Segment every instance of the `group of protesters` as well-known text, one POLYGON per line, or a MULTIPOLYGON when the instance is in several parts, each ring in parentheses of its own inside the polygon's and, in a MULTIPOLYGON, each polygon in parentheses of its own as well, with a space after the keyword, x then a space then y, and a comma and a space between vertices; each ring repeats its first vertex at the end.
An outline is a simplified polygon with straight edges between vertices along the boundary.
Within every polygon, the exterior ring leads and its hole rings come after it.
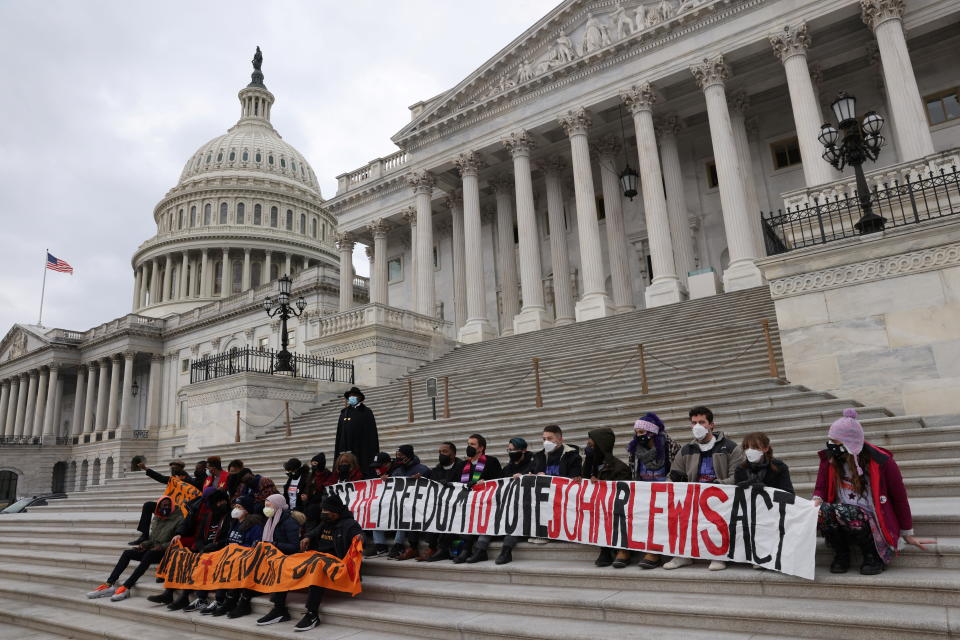
MULTIPOLYGON (((320 452, 305 464, 293 457, 282 466, 287 477, 282 487, 234 459, 223 469, 220 457, 212 456, 197 463, 191 474, 180 460, 169 463, 170 476, 139 465, 148 477, 168 486, 173 477, 201 492, 180 509, 168 495, 143 505, 138 532, 104 584, 86 595, 122 601, 150 566, 159 562, 170 544, 178 543, 195 552, 211 553, 231 544, 251 547, 262 541, 273 544, 283 555, 313 550, 343 559, 357 536, 368 536, 364 557, 473 564, 487 561, 492 536, 414 531, 363 531, 339 496, 328 488, 339 483, 386 477, 423 478, 472 486, 480 482, 530 474, 562 477, 580 481, 694 482, 769 488, 794 493, 788 465, 775 456, 770 438, 763 432, 748 433, 738 444, 716 427, 712 410, 700 405, 689 410, 689 441, 682 445, 668 435, 665 425, 655 413, 647 413, 634 422, 632 439, 619 449, 612 428, 590 429, 584 447, 565 441, 560 425, 545 425, 535 447, 520 435, 506 440, 504 462, 488 450, 488 439, 476 432, 467 438, 461 451, 453 441, 440 443, 434 467, 423 463, 412 445, 400 445, 393 456, 380 450, 376 422, 359 388, 347 390, 338 424, 333 463, 328 469, 326 456, 320 452), (120 576, 132 560, 139 564, 122 584, 120 576)), ((834 554, 830 572, 847 573, 851 562, 851 548, 860 549, 862 575, 879 575, 891 561, 901 539, 922 549, 925 542, 914 537, 910 508, 900 472, 889 451, 865 442, 863 428, 850 408, 830 426, 820 462, 812 501, 819 507, 818 528, 834 554)), ((256 591, 239 589, 212 592, 168 589, 147 599, 173 610, 233 618, 249 615, 256 591)), ((635 560, 640 569, 676 569, 694 563, 690 558, 633 553, 626 549, 600 548, 595 566, 622 569, 635 560)), ((310 586, 305 615, 293 628, 299 632, 318 625, 318 611, 325 589, 310 586)), ((271 593, 272 609, 256 622, 265 625, 292 620, 286 606, 287 592, 271 593)), ((519 536, 503 536, 495 564, 510 564, 519 536)), ((710 571, 726 569, 726 561, 710 560, 710 571)), ((526 538, 530 544, 548 544, 545 538, 526 538)))

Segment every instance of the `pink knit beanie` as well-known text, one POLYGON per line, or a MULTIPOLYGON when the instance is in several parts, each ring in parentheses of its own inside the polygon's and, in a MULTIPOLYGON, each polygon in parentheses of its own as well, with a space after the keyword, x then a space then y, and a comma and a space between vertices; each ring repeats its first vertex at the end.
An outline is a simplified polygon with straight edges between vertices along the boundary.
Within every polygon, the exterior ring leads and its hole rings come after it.
POLYGON ((651 434, 655 435, 659 433, 659 426, 649 421, 644 420, 640 419, 635 422, 634 427, 634 431, 641 429, 651 434))
POLYGON ((859 464, 858 457, 862 450, 864 445, 864 433, 862 425, 857 420, 858 415, 855 409, 850 408, 843 410, 843 417, 833 422, 828 433, 829 438, 840 441, 848 451, 854 458, 858 473, 862 476, 863 472, 859 464))

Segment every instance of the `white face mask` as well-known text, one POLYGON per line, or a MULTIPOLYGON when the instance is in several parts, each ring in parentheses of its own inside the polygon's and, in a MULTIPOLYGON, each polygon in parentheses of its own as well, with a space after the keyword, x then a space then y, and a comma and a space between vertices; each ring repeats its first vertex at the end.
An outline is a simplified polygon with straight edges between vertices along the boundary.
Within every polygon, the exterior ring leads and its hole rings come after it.
POLYGON ((242 516, 246 513, 244 509, 236 508, 231 511, 231 517, 236 520, 240 520, 242 516))
POLYGON ((692 433, 694 438, 699 441, 706 437, 709 432, 707 428, 699 424, 695 424, 692 428, 692 433))
POLYGON ((755 449, 749 448, 745 450, 745 455, 749 463, 757 463, 761 461, 764 457, 764 453, 762 451, 755 449))
POLYGON ((275 514, 275 510, 273 507, 267 506, 263 508, 263 515, 268 518, 270 518, 275 514))
POLYGON ((546 439, 543 443, 544 450, 547 454, 552 453, 556 449, 558 445, 554 442, 547 440, 546 439))

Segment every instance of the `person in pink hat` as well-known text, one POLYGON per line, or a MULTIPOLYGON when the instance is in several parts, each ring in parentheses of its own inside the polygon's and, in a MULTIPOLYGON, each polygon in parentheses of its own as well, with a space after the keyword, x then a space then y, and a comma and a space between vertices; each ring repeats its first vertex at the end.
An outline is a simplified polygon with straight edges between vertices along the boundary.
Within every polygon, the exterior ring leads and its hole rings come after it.
POLYGON ((894 557, 901 537, 908 543, 925 550, 923 545, 933 541, 917 539, 914 535, 910 505, 900 471, 891 452, 865 442, 863 427, 857 420, 857 412, 853 409, 845 409, 842 416, 831 425, 825 449, 818 452, 820 463, 813 498, 820 510, 818 528, 835 554, 829 570, 833 573, 845 573, 849 570, 851 546, 858 546, 862 554, 861 575, 875 575, 881 573, 894 557))

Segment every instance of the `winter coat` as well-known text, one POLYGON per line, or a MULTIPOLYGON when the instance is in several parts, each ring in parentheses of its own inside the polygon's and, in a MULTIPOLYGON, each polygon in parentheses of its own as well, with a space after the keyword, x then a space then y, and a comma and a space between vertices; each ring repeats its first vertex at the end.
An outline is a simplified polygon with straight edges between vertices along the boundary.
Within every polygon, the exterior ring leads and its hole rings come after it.
POLYGON ((305 533, 305 537, 310 539, 310 549, 333 555, 341 559, 345 557, 355 537, 359 535, 363 535, 363 531, 351 512, 347 511, 340 516, 336 521, 329 523, 322 522, 305 533))
MULTIPOLYGON (((864 472, 868 475, 872 501, 878 522, 886 540, 891 546, 896 547, 900 536, 913 535, 912 516, 907 494, 899 468, 893 459, 893 454, 889 451, 865 442, 864 447, 870 454, 870 462, 864 472)), ((827 450, 818 451, 820 462, 813 495, 829 503, 836 501, 837 475, 827 450)))
POLYGON ((346 407, 341 410, 337 425, 334 459, 344 452, 351 452, 356 456, 360 469, 365 473, 369 468, 380 449, 376 420, 372 411, 362 402, 354 407, 346 407))
POLYGON ((737 467, 734 473, 734 484, 748 486, 755 484, 761 484, 766 487, 794 493, 793 487, 788 467, 785 463, 773 457, 771 465, 765 464, 760 467, 755 467, 749 462, 737 467))
POLYGON ((183 520, 183 516, 180 509, 174 508, 171 514, 164 518, 154 515, 149 530, 148 537, 143 544, 144 548, 159 550, 164 550, 169 544, 183 520))
POLYGON ((567 478, 580 477, 583 465, 580 449, 575 445, 564 443, 560 448, 556 449, 548 456, 544 450, 537 451, 533 457, 533 462, 530 472, 536 474, 542 473, 546 474, 548 465, 559 465, 559 471, 558 476, 567 478))
POLYGON ((392 477, 412 477, 418 474, 425 478, 432 478, 432 472, 430 468, 422 464, 418 456, 414 456, 406 466, 393 465, 389 475, 392 477))
POLYGON ((658 458, 656 444, 648 448, 636 439, 628 447, 628 462, 631 469, 633 479, 640 481, 646 481, 665 480, 670 469, 670 460, 669 439, 664 435, 662 456, 658 458))
POLYGON ((518 462, 511 461, 502 469, 502 477, 509 478, 516 474, 524 475, 530 473, 533 466, 533 455, 530 451, 525 451, 518 462))
POLYGON ((446 469, 440 464, 436 465, 431 471, 431 478, 436 481, 441 482, 460 482, 464 461, 455 457, 452 465, 450 469, 446 469))
POLYGON ((212 472, 213 474, 206 477, 201 487, 201 491, 211 486, 217 489, 227 490, 227 487, 229 475, 227 471, 222 470, 217 472, 212 472))
POLYGON ((264 518, 256 514, 248 513, 243 520, 239 520, 231 519, 231 526, 225 544, 238 544, 245 547, 251 547, 261 540, 263 529, 264 518))
MULTIPOLYGON (((713 435, 716 441, 712 450, 713 463, 717 484, 734 484, 734 471, 746 461, 742 448, 724 435, 721 431, 714 431, 713 435)), ((690 482, 696 482, 699 475, 701 459, 701 451, 697 442, 693 441, 683 446, 673 461, 671 479, 681 478, 677 481, 690 482)))
MULTIPOLYGON (((479 481, 483 481, 497 479, 503 477, 503 470, 500 461, 494 456, 486 455, 486 461, 484 469, 481 473, 479 481)), ((461 466, 460 471, 460 476, 456 478, 457 483, 461 481, 463 475, 463 471, 466 467, 469 461, 465 460, 461 466)), ((470 485, 477 484, 469 479, 466 484, 470 485)))
POLYGON ((175 533, 183 538, 182 543, 196 551, 201 551, 209 544, 216 544, 225 539, 229 529, 230 518, 228 510, 221 519, 222 523, 213 538, 210 537, 210 531, 215 515, 209 508, 204 508, 206 504, 202 497, 198 497, 187 503, 187 515, 178 526, 175 533))
POLYGON ((274 531, 272 544, 278 548, 283 553, 287 555, 299 552, 300 532, 300 524, 293 518, 288 510, 281 511, 280 519, 274 531))
POLYGON ((299 483, 297 487, 296 505, 292 508, 301 512, 305 507, 306 497, 309 490, 310 472, 310 468, 306 466, 302 466, 293 476, 288 475, 285 483, 283 487, 282 495, 289 506, 288 492, 294 479, 299 478, 299 483))
POLYGON ((602 463, 598 466, 589 456, 585 456, 582 471, 582 477, 586 478, 595 477, 599 480, 612 481, 631 479, 631 471, 627 464, 612 454, 615 442, 615 435, 611 428, 600 428, 589 431, 588 436, 593 441, 596 448, 602 455, 602 463))
MULTIPOLYGON (((148 478, 149 477, 160 483, 165 485, 169 483, 171 476, 166 476, 150 468, 147 468, 143 470, 148 478)), ((181 479, 190 484, 190 480, 189 476, 185 477, 181 477, 181 479)))

